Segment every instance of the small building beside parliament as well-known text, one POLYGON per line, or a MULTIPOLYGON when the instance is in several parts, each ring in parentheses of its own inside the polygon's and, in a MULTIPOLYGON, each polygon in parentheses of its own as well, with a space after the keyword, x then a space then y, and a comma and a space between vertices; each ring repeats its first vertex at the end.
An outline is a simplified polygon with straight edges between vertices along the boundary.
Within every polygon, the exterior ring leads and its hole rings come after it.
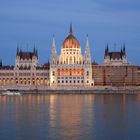
POLYGON ((86 41, 85 52, 86 53, 82 54, 81 47, 79 42, 74 35, 72 28, 71 24, 69 34, 63 42, 60 55, 56 52, 55 37, 53 36, 50 61, 42 66, 39 65, 39 59, 38 52, 35 47, 32 52, 28 51, 24 51, 21 49, 17 48, 15 66, 4 66, 0 61, 0 88, 9 87, 20 87, 28 89, 45 88, 57 88, 62 87, 83 88, 90 88, 96 86, 136 86, 140 85, 140 68, 134 65, 130 65, 127 60, 127 56, 125 46, 124 44, 119 52, 113 52, 109 51, 109 46, 107 45, 105 49, 104 58, 104 64, 100 65, 92 62, 91 57, 90 46, 88 37, 87 35, 86 41))

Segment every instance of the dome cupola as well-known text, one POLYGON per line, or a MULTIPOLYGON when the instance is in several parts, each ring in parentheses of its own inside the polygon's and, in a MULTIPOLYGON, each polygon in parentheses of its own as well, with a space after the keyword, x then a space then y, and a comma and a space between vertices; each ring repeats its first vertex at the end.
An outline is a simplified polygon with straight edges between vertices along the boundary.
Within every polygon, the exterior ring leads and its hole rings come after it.
POLYGON ((66 38, 63 43, 63 48, 80 48, 80 43, 79 42, 74 35, 72 29, 72 24, 70 24, 70 30, 69 34, 66 38))

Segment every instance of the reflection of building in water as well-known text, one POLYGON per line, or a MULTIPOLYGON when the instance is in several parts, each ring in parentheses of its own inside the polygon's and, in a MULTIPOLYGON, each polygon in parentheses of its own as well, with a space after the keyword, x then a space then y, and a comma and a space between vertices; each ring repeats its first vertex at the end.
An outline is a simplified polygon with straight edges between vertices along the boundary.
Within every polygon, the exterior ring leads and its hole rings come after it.
POLYGON ((57 105, 56 103, 57 95, 51 95, 49 96, 50 100, 49 103, 50 101, 49 108, 49 114, 50 120, 49 121, 50 125, 52 128, 56 127, 56 123, 57 119, 56 116, 57 118, 57 109, 56 111, 57 105))
MULTIPOLYGON (((66 137, 71 137, 71 138, 82 135, 83 131, 81 131, 82 125, 83 127, 83 122, 86 122, 88 126, 89 125, 94 125, 94 112, 93 106, 94 102, 94 95, 90 96, 91 95, 84 97, 86 96, 78 96, 71 95, 67 96, 63 95, 64 96, 57 96, 57 103, 54 103, 50 97, 50 117, 50 123, 53 130, 54 127, 61 127, 60 131, 60 135, 62 135, 66 137), (56 113, 57 110, 56 109, 58 106, 59 111, 56 113), (85 112, 87 113, 84 113, 85 112)), ((86 129, 85 131, 87 131, 86 129)))

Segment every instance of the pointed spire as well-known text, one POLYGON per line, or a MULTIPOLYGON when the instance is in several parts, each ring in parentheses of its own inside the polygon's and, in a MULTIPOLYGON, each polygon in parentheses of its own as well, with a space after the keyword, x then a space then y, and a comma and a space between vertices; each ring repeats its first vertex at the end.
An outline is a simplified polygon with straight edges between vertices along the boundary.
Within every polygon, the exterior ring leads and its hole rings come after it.
POLYGON ((36 51, 35 47, 34 46, 33 51, 34 55, 36 51))
POLYGON ((126 55, 125 44, 123 46, 123 54, 126 55))
POLYGON ((109 51, 108 42, 105 48, 105 52, 104 57, 108 55, 109 51))
POLYGON ((38 59, 38 50, 36 48, 36 55, 38 59))
POLYGON ((2 67, 2 59, 0 59, 0 67, 2 67))
POLYGON ((53 34, 52 46, 52 54, 56 54, 57 53, 56 48, 55 40, 55 36, 53 34))
POLYGON ((37 57, 38 53, 37 48, 35 52, 35 53, 37 57))
POLYGON ((35 45, 34 43, 33 53, 35 54, 36 50, 35 45))
POLYGON ((123 50, 125 53, 125 43, 123 46, 123 50))
POLYGON ((55 35, 53 34, 52 46, 53 47, 57 46, 55 44, 55 35))
POLYGON ((72 26, 72 22, 70 25, 70 34, 73 34, 72 26))
POLYGON ((86 45, 86 48, 90 46, 89 44, 89 40, 88 35, 87 33, 86 45))
POLYGON ((19 46, 17 44, 17 51, 16 55, 19 55, 19 46))
POLYGON ((107 50, 106 48, 108 54, 109 50, 108 43, 107 44, 107 50))
POLYGON ((121 48, 121 59, 123 56, 122 45, 121 48))
POLYGON ((53 34, 52 46, 51 50, 51 54, 50 61, 52 66, 55 66, 57 63, 57 54, 55 42, 55 38, 53 34))
POLYGON ((121 54, 123 51, 122 50, 122 46, 121 49, 121 54))
POLYGON ((50 64, 50 61, 48 60, 47 64, 50 64))
POLYGON ((20 52, 18 53, 22 54, 22 50, 20 46, 20 52))
POLYGON ((106 55, 107 57, 106 49, 105 47, 104 59, 105 59, 106 55))
POLYGON ((90 47, 89 38, 87 34, 86 41, 86 49, 85 53, 88 54, 90 54, 90 47))
POLYGON ((87 65, 91 64, 91 60, 90 47, 88 35, 87 34, 86 44, 85 57, 85 64, 89 64, 87 65))
POLYGON ((26 47, 28 53, 28 49, 29 45, 27 42, 26 47))

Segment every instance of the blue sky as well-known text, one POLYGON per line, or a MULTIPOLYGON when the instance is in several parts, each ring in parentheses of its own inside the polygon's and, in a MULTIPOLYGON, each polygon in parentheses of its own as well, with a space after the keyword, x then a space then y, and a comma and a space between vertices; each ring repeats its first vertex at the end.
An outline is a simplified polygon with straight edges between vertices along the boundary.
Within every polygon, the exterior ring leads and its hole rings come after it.
POLYGON ((35 43, 40 54, 39 55, 40 63, 42 64, 48 61, 50 54, 52 39, 53 34, 55 34, 56 44, 58 52, 60 54, 60 49, 64 39, 68 35, 70 22, 74 23, 73 24, 73 30, 75 35, 79 41, 81 45, 84 54, 86 40, 86 36, 88 33, 90 42, 92 59, 97 61, 99 63, 103 63, 104 49, 108 42, 110 50, 115 51, 120 50, 121 44, 125 43, 127 52, 128 60, 131 63, 140 65, 140 56, 139 58, 140 50, 140 0, 0 0, 0 58, 2 58, 4 64, 15 65, 15 56, 16 52, 17 44, 24 50, 32 50, 35 43))

